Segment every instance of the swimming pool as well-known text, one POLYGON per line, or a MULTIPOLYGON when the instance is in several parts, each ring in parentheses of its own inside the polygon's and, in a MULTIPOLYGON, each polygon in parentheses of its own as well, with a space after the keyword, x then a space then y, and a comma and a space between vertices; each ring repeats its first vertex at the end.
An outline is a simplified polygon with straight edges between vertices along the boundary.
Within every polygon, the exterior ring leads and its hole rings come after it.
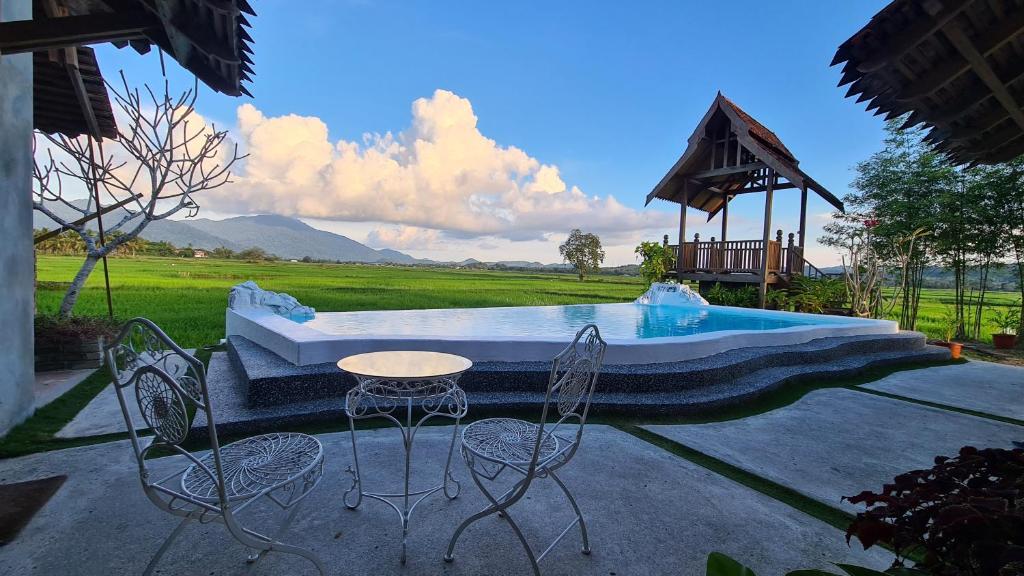
POLYGON ((345 312, 317 312, 313 318, 293 320, 256 308, 227 310, 227 334, 243 336, 299 366, 333 362, 346 355, 379 350, 431 350, 461 354, 476 362, 491 361, 519 362, 549 361, 584 324, 596 323, 609 345, 605 362, 616 364, 641 364, 689 360, 736 348, 798 344, 822 337, 897 333, 898 326, 890 321, 713 306, 655 306, 625 303, 619 304, 345 312))

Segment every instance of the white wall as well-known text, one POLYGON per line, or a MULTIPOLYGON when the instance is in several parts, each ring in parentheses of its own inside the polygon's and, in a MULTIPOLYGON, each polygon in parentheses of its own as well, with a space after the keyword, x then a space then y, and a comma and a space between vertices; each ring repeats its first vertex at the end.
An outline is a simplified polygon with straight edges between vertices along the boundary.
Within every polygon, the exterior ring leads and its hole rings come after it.
MULTIPOLYGON (((31 412, 34 376, 33 323, 34 272, 33 267, 31 181, 31 143, 33 116, 32 99, 32 54, 13 55, 0 55, 0 436, 24 418, 31 412)), ((0 0, 0 21, 25 20, 31 18, 31 0, 0 0)))

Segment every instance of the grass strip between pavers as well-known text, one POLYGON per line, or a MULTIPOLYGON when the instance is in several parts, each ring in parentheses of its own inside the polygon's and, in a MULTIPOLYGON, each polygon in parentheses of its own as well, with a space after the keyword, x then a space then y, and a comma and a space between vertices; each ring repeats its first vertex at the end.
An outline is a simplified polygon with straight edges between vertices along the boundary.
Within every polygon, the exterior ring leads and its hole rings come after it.
POLYGON ((637 425, 617 425, 616 428, 635 437, 665 450, 673 454, 790 506, 845 532, 854 517, 852 514, 817 501, 788 487, 744 470, 724 461, 645 429, 637 425))
POLYGON ((1024 426, 1024 420, 992 414, 930 401, 914 398, 868 388, 856 387, 854 389, 865 393, 939 409, 1002 422, 1019 426, 1024 426))

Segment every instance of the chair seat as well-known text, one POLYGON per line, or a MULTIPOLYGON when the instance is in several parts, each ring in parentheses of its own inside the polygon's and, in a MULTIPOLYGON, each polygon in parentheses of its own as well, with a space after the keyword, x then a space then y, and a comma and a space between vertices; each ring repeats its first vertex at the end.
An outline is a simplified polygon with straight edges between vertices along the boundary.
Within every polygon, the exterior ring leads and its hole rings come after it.
MULTIPOLYGON (((296 433, 275 433, 251 437, 220 447, 221 463, 227 498, 233 500, 250 498, 267 489, 295 480, 313 469, 323 457, 322 446, 318 440, 308 435, 296 433)), ((212 477, 194 463, 182 475, 181 486, 185 493, 198 499, 211 502, 218 500, 217 485, 212 477)), ((215 466, 213 451, 200 458, 201 463, 213 472, 215 466)))
MULTIPOLYGON (((538 426, 526 421, 508 418, 494 418, 476 421, 470 424, 463 431, 463 445, 474 454, 489 460, 511 464, 522 465, 528 464, 532 457, 537 438, 538 426)), ((540 448, 538 462, 543 463, 568 447, 568 442, 552 434, 546 433, 540 448)))

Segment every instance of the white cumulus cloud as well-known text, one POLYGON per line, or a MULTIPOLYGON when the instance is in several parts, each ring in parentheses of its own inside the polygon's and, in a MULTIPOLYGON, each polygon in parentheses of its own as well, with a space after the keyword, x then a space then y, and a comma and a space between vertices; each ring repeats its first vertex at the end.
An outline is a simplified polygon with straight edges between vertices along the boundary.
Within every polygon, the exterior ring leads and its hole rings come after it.
POLYGON ((460 238, 498 237, 516 240, 543 239, 549 234, 563 234, 574 227, 620 235, 654 229, 672 229, 676 217, 656 210, 642 211, 627 207, 612 196, 589 196, 577 187, 566 184, 557 166, 546 164, 514 146, 503 146, 481 133, 470 101, 449 91, 438 90, 429 98, 421 98, 412 103, 410 126, 399 133, 366 134, 361 141, 330 141, 327 125, 319 118, 294 115, 268 117, 250 103, 238 107, 238 135, 242 149, 250 155, 236 171, 233 184, 205 195, 206 204, 218 211, 238 213, 270 213, 329 220, 384 223, 368 238, 378 244, 399 247, 438 242, 438 231, 460 238))

